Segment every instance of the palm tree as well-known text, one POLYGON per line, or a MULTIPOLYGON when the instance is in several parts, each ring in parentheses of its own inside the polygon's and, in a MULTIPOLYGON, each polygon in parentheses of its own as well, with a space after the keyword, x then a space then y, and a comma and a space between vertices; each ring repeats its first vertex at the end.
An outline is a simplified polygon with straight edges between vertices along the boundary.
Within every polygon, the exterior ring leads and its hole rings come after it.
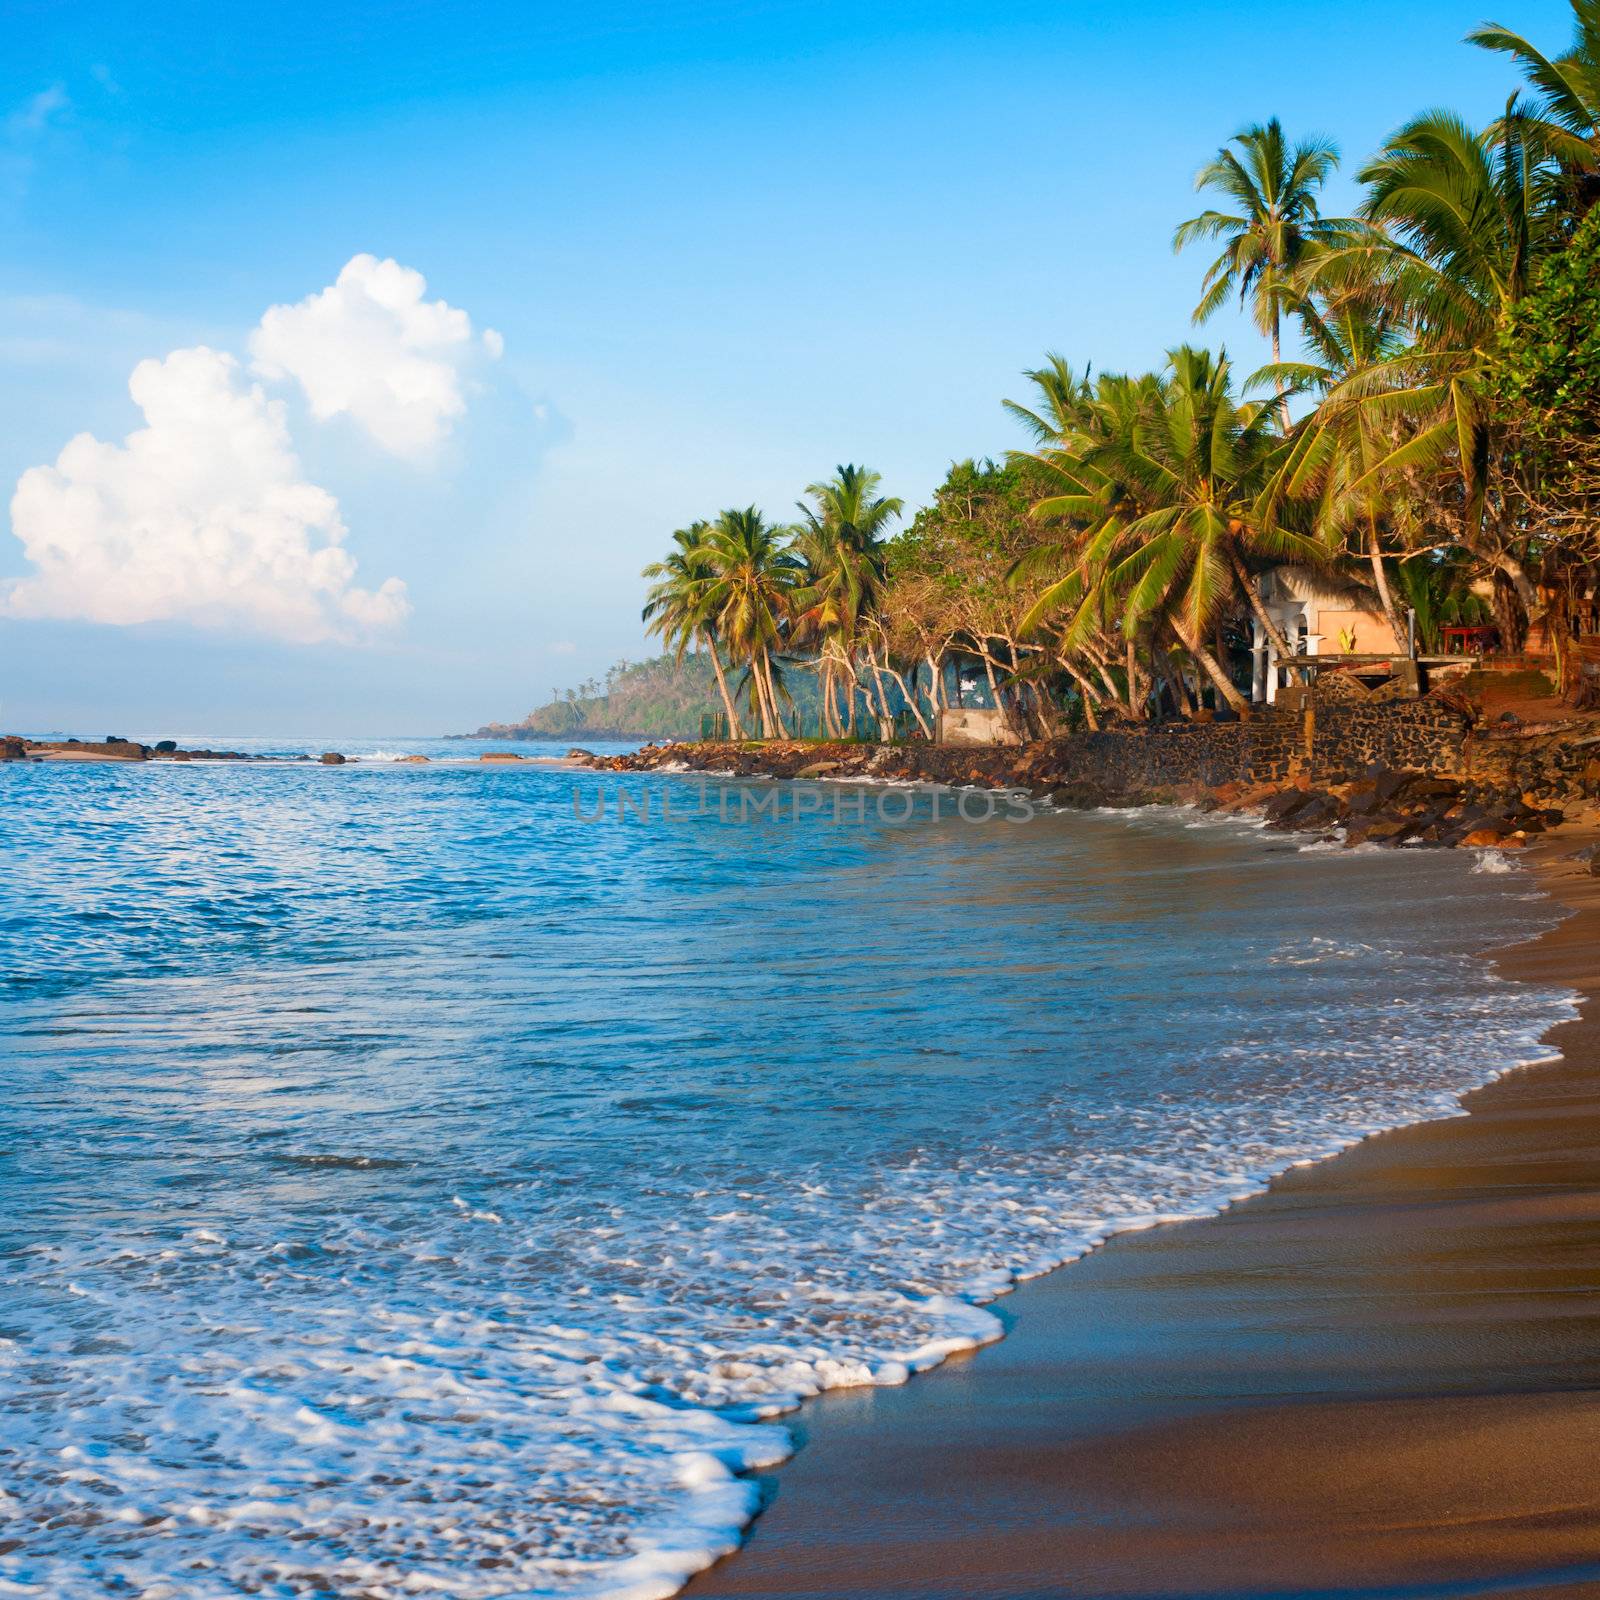
POLYGON ((801 565, 788 546, 789 530, 767 522, 755 506, 725 510, 707 530, 697 552, 704 558, 708 572, 704 602, 706 614, 736 659, 742 660, 764 738, 788 736, 779 708, 773 656, 781 648, 802 574, 801 565))
POLYGON ((1367 231, 1310 264, 1300 288, 1337 300, 1347 295, 1381 308, 1412 334, 1409 348, 1360 369, 1329 392, 1321 408, 1326 415, 1357 405, 1398 433, 1398 442, 1352 486, 1360 491, 1410 470, 1435 471, 1451 461, 1459 478, 1459 541, 1507 579, 1530 617, 1539 609, 1536 592, 1516 548, 1522 533, 1493 497, 1496 450, 1485 366, 1509 311, 1525 296, 1539 260, 1559 244, 1558 217, 1528 120, 1513 104, 1494 128, 1478 134, 1449 112, 1427 112, 1399 130, 1361 173, 1370 190, 1362 209, 1367 231))
MULTIPOLYGON (((820 640, 823 695, 822 711, 830 732, 840 732, 835 690, 842 681, 853 683, 861 620, 875 609, 883 587, 883 543, 889 524, 903 513, 903 501, 876 494, 882 479, 877 472, 853 465, 841 465, 832 479, 811 484, 799 506, 803 518, 794 545, 806 569, 805 585, 796 595, 795 637, 820 640)), ((854 689, 846 697, 846 726, 853 725, 854 689)))
POLYGON ((728 688, 707 603, 711 568, 703 548, 710 524, 699 519, 686 528, 672 534, 674 549, 665 559, 643 568, 642 576, 653 581, 640 617, 650 624, 649 631, 660 635, 679 662, 692 644, 702 643, 709 654, 733 739, 744 739, 744 730, 728 688))
MULTIPOLYGON (((1394 478, 1384 482, 1374 470, 1398 444, 1394 422, 1356 406, 1321 406, 1304 423, 1274 487, 1291 496, 1316 496, 1316 526, 1329 544, 1350 537, 1362 550, 1370 565, 1375 589, 1397 648, 1406 638, 1392 594, 1384 559, 1384 537, 1394 536, 1406 503, 1394 478)), ((1352 296, 1327 306, 1298 296, 1295 304, 1310 359, 1275 364, 1252 375, 1251 384, 1268 380, 1294 394, 1312 394, 1319 402, 1342 385, 1354 384, 1364 373, 1399 356, 1407 345, 1403 329, 1386 309, 1352 296)))
MULTIPOLYGON (((1317 194, 1338 163, 1338 151, 1328 140, 1312 139, 1290 146, 1279 119, 1247 127, 1231 141, 1238 153, 1225 146, 1196 175, 1196 189, 1215 191, 1231 203, 1232 210, 1210 209, 1178 226, 1173 238, 1177 252, 1196 240, 1223 240, 1223 249, 1207 271, 1194 319, 1197 324, 1207 321, 1233 293, 1251 308, 1258 331, 1270 338, 1274 363, 1281 361, 1282 292, 1313 250, 1341 242, 1349 224, 1320 217, 1317 194)), ((1287 399, 1280 395, 1283 428, 1288 429, 1287 399)))
MULTIPOLYGON (((1468 35, 1468 42, 1509 56, 1521 66, 1525 77, 1538 97, 1537 116, 1541 140, 1550 152, 1567 170, 1581 175, 1600 172, 1600 0, 1571 0, 1574 17, 1574 37, 1568 51, 1552 60, 1522 36, 1498 24, 1488 23, 1468 35)), ((1593 199, 1592 184, 1586 198, 1593 199)))
POLYGON ((1251 609, 1282 655, 1291 653, 1262 602, 1249 566, 1253 559, 1324 561, 1327 553, 1312 537, 1286 525, 1271 487, 1286 446, 1276 437, 1266 407, 1233 397, 1228 359, 1183 346, 1170 353, 1167 372, 1135 380, 1105 380, 1087 427, 1063 449, 1042 451, 1038 456, 1063 480, 1066 492, 1038 504, 1040 516, 1073 518, 1084 530, 1075 568, 1037 600, 1021 624, 1029 632, 1066 606, 1073 609, 1062 630, 1067 643, 1115 610, 1126 638, 1152 619, 1170 629, 1226 702, 1242 716, 1249 707, 1207 642, 1217 623, 1241 602, 1251 609))

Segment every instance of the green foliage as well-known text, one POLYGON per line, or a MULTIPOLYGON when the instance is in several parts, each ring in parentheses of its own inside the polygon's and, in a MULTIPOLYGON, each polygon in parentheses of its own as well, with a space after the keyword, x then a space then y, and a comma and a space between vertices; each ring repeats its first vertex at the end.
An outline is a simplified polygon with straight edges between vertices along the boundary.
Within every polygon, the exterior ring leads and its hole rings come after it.
POLYGON ((1400 605, 1415 611, 1418 642, 1424 652, 1438 652, 1442 646, 1442 630, 1449 625, 1473 625, 1493 622, 1492 611, 1488 604, 1469 588, 1469 567, 1458 552, 1431 553, 1392 565, 1390 581, 1400 605))
MULTIPOLYGON (((608 671, 604 685, 591 683, 553 694, 550 701, 534 710, 517 724, 490 724, 478 730, 479 736, 520 739, 626 737, 698 738, 702 714, 719 708, 721 704, 709 659, 703 652, 687 652, 680 658, 670 653, 642 663, 621 662, 608 671)), ((793 684, 794 699, 804 709, 808 705, 804 683, 793 684)))
POLYGON ((1038 540, 1038 529, 1029 516, 1033 505, 1048 489, 1043 471, 1027 459, 1002 464, 968 459, 953 464, 928 505, 919 511, 908 528, 885 545, 886 568, 890 578, 912 576, 932 577, 957 588, 971 581, 974 566, 991 566, 995 581, 1000 583, 1017 555, 1038 540))
POLYGON ((1509 313, 1491 370, 1495 389, 1501 401, 1521 411, 1523 424, 1535 438, 1550 444, 1600 433, 1600 207, 1594 208, 1578 228, 1564 251, 1548 260, 1532 291, 1509 313))

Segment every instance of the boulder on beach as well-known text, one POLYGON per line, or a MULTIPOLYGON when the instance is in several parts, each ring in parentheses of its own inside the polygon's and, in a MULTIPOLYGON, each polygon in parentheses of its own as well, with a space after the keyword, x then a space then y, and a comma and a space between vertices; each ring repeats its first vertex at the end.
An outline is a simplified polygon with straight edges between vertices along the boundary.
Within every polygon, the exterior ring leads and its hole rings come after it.
POLYGON ((480 754, 479 762, 522 762, 525 758, 518 754, 510 752, 489 752, 480 754))
POLYGON ((330 751, 322 753, 318 759, 322 765, 336 765, 345 764, 347 758, 342 754, 337 752, 330 751))

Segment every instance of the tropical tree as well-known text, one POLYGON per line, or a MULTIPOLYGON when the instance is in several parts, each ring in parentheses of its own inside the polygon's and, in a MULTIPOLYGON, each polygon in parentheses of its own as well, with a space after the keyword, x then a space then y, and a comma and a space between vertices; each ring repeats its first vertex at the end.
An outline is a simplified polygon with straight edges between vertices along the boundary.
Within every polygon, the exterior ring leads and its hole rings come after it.
POLYGON ((1024 631, 1036 630, 1061 609, 1070 608, 1061 632, 1068 646, 1115 614, 1126 639, 1150 623, 1173 634, 1227 704, 1242 716, 1250 709, 1209 641, 1228 613, 1248 606, 1282 655, 1292 653, 1261 600, 1250 565, 1258 560, 1322 562, 1328 553, 1310 534, 1287 524, 1283 499, 1270 492, 1286 447, 1275 433, 1266 406, 1234 397, 1227 357, 1183 346, 1170 353, 1167 371, 1135 380, 1102 380, 1101 395, 1078 437, 1037 455, 1061 480, 1064 492, 1044 498, 1035 509, 1041 519, 1070 519, 1082 529, 1075 567, 1042 594, 1021 621, 1024 631))
POLYGON ((797 643, 817 640, 823 691, 822 714, 830 733, 840 733, 839 688, 848 683, 844 696, 844 726, 853 727, 855 661, 862 644, 862 623, 876 611, 883 584, 883 543, 890 524, 902 515, 903 501, 877 494, 881 475, 865 467, 841 465, 831 479, 809 485, 799 506, 802 516, 793 547, 805 567, 804 584, 796 591, 793 637, 797 643))
POLYGON ((1310 264, 1301 286, 1336 302, 1350 296, 1382 309, 1411 334, 1407 349, 1364 367, 1329 392, 1322 406, 1325 422, 1346 406, 1357 406, 1394 429, 1396 444, 1353 486, 1360 491, 1405 472, 1453 470, 1457 478, 1454 504, 1440 509, 1454 521, 1454 537, 1511 586, 1526 617, 1538 611, 1537 593, 1527 568, 1526 531, 1513 516, 1498 469, 1503 458, 1487 369, 1503 325, 1526 294, 1536 266, 1559 244, 1547 175, 1527 120, 1513 105, 1494 128, 1478 134, 1450 112, 1427 112, 1400 129, 1360 174, 1370 189, 1361 209, 1367 231, 1310 264))
POLYGON ((723 511, 707 530, 695 553, 704 560, 707 571, 704 607, 717 635, 743 665, 764 738, 789 736, 779 706, 780 690, 773 659, 782 648, 803 574, 801 563, 789 548, 789 529, 769 523, 754 506, 723 511))
POLYGON ((660 635, 678 662, 693 644, 702 644, 709 655, 732 737, 742 739, 745 732, 728 687, 716 640, 715 627, 708 604, 712 568, 704 546, 710 525, 701 519, 671 534, 674 548, 664 560, 648 565, 640 575, 653 581, 640 617, 649 624, 649 632, 660 635))
MULTIPOLYGON (((1570 174, 1591 175, 1600 172, 1600 0, 1572 0, 1575 33, 1568 51, 1552 59, 1519 34, 1496 23, 1487 23, 1468 36, 1469 42, 1509 56, 1518 63, 1537 98, 1534 113, 1542 143, 1570 174)), ((1580 178, 1576 186, 1583 209, 1595 198, 1595 185, 1580 178)))
MULTIPOLYGON (((1380 474, 1376 469, 1395 452, 1400 437, 1393 419, 1355 405, 1318 406, 1303 426, 1273 486, 1278 493, 1315 500, 1315 526, 1322 542, 1332 548, 1345 541, 1368 561, 1381 607, 1397 646, 1406 638, 1389 580, 1385 557, 1387 547, 1407 544, 1412 524, 1403 473, 1380 474)), ((1301 361, 1278 363, 1253 375, 1251 383, 1270 381, 1283 390, 1322 401, 1337 388, 1354 385, 1368 372, 1400 355, 1408 345, 1403 328, 1386 308, 1351 296, 1329 307, 1298 296, 1294 303, 1307 349, 1301 361)))
MULTIPOLYGON (((1233 295, 1250 308, 1257 329, 1271 340, 1273 362, 1282 360, 1281 325, 1285 290, 1317 247, 1337 245, 1347 233, 1348 224, 1319 216, 1318 193, 1339 162, 1336 148, 1327 140, 1313 139, 1290 145, 1278 118, 1248 127, 1220 150, 1196 175, 1196 189, 1218 193, 1230 209, 1209 209, 1179 225, 1173 237, 1175 251, 1201 240, 1220 240, 1223 248, 1206 272, 1201 299, 1193 314, 1196 324, 1205 322, 1233 295)), ((1288 428, 1287 400, 1279 395, 1283 427, 1288 428)))

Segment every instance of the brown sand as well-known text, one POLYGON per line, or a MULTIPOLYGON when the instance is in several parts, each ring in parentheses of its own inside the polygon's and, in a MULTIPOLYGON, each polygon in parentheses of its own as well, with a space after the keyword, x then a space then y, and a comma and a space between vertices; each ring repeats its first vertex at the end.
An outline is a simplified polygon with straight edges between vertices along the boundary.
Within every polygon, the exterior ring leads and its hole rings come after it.
MULTIPOLYGON (((1124 1236, 999 1305, 1014 1327, 1005 1342, 897 1388, 824 1396, 795 1419, 806 1447, 775 1475, 777 1493, 745 1549, 690 1585, 691 1597, 1202 1596, 1600 1596, 1600 1019, 1592 1005, 1549 1037, 1564 1059, 1517 1073, 1466 1098, 1466 1116, 1379 1135, 1329 1161, 1296 1170, 1218 1217, 1124 1236)), ((1565 829, 1538 861, 1548 887, 1577 913, 1547 937, 1499 958, 1506 975, 1583 989, 1600 988, 1600 880, 1560 857, 1586 840, 1565 829)))

